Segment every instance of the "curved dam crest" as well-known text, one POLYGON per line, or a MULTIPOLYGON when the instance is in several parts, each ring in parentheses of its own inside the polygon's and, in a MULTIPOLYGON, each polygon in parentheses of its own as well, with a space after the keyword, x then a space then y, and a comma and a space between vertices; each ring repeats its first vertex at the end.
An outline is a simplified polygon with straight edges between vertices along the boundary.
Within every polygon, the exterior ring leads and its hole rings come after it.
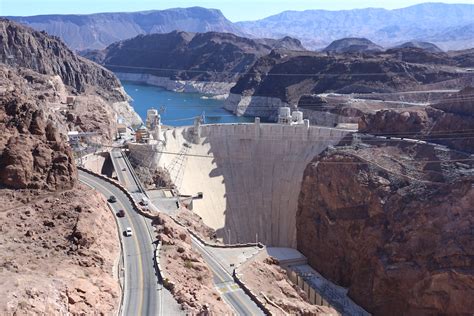
POLYGON ((169 153, 186 152, 186 155, 180 155, 163 153, 158 156, 158 165, 170 169, 171 177, 176 180, 180 193, 194 195, 198 192, 203 192, 205 198, 193 201, 193 211, 202 217, 205 223, 217 231, 218 236, 228 243, 253 242, 257 239, 269 246, 289 247, 296 248, 296 216, 298 199, 304 170, 310 161, 330 145, 335 145, 351 131, 317 126, 266 124, 255 123, 251 124, 201 125, 197 134, 192 127, 175 128, 164 132, 165 146, 162 150, 169 153))

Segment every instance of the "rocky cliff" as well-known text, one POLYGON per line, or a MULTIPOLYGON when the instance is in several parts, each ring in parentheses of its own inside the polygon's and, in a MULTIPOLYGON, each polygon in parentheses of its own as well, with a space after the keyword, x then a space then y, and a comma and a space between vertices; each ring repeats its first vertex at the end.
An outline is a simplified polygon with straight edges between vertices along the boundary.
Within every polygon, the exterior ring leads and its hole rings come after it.
POLYGON ((474 135, 472 127, 474 126, 474 88, 470 87, 466 87, 458 93, 425 107, 416 109, 387 109, 379 111, 375 113, 365 113, 359 122, 359 130, 366 133, 377 134, 426 140, 435 143, 443 144, 458 150, 470 153, 474 153, 474 135))
POLYGON ((297 230, 298 248, 308 259, 310 264, 326 277, 349 289, 349 296, 357 303, 375 315, 469 315, 474 309, 472 298, 474 294, 473 258, 474 242, 472 231, 474 196, 473 161, 467 156, 432 146, 403 141, 364 139, 364 145, 340 148, 329 150, 312 161, 305 170, 299 201, 297 217, 297 230))
POLYGON ((107 67, 115 72, 124 73, 135 73, 152 75, 159 78, 166 78, 177 81, 232 82, 236 81, 239 75, 248 71, 258 58, 267 54, 273 49, 293 49, 304 50, 301 43, 297 40, 286 37, 279 40, 269 39, 250 39, 229 33, 208 32, 204 33, 193 33, 178 31, 165 34, 140 35, 134 38, 112 44, 102 51, 93 51, 85 53, 85 56, 107 67))
POLYGON ((98 132, 95 140, 107 143, 114 137, 114 128, 118 113, 132 113, 125 103, 125 95, 120 89, 119 83, 111 72, 91 62, 76 56, 58 40, 1 18, 0 23, 1 59, 0 72, 0 231, 2 235, 0 269, 0 284, 6 284, 0 294, 0 313, 7 315, 22 314, 63 314, 84 315, 115 314, 120 300, 120 287, 115 275, 115 263, 119 254, 118 238, 111 214, 104 199, 95 192, 77 182, 77 173, 72 150, 67 141, 66 133, 70 130, 98 132), (75 96, 73 105, 67 106, 66 99, 71 95, 75 96))
POLYGON ((252 115, 257 109, 270 110, 266 103, 276 104, 276 100, 285 104, 296 105, 303 95, 307 95, 332 92, 344 94, 353 93, 386 93, 415 90, 423 90, 425 85, 440 85, 449 80, 456 80, 470 75, 449 64, 440 66, 428 63, 408 62, 399 59, 397 54, 392 54, 383 52, 355 54, 331 54, 308 52, 273 52, 260 58, 247 74, 240 77, 236 84, 231 90, 231 96, 226 103, 226 109, 245 115, 252 115))
POLYGON ((45 111, 46 103, 42 95, 43 100, 37 99, 32 95, 28 95, 28 85, 11 69, 0 66, 0 81, 4 89, 0 97, 0 184, 12 188, 50 189, 51 190, 69 188, 73 186, 77 177, 76 169, 71 149, 64 138, 60 136, 56 122, 50 119, 45 111))
POLYGON ((92 95, 100 97, 118 115, 123 116, 131 123, 139 123, 139 118, 127 102, 128 98, 116 77, 108 70, 82 57, 76 55, 70 50, 57 38, 49 36, 45 33, 37 31, 0 17, 0 62, 14 68, 26 68, 43 75, 59 77, 61 82, 65 87, 62 92, 62 101, 65 101, 66 95, 92 95))

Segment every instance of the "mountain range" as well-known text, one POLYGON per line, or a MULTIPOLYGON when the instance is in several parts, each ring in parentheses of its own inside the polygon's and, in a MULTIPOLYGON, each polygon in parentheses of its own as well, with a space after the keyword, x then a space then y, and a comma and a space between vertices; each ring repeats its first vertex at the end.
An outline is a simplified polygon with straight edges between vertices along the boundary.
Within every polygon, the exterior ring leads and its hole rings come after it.
POLYGON ((430 41, 445 50, 471 48, 474 42, 474 4, 461 4, 426 3, 393 10, 373 8, 335 11, 320 10, 288 11, 259 20, 232 23, 219 10, 197 7, 147 11, 128 13, 103 13, 84 15, 45 15, 8 18, 60 37, 74 50, 102 49, 114 42, 130 38, 140 34, 166 33, 176 30, 191 32, 227 32, 242 36, 257 38, 279 38, 290 36, 301 40, 304 46, 310 49, 319 49, 338 39, 346 37, 363 37, 385 47, 395 46, 408 41, 430 41))
POLYGON ((194 33, 179 31, 163 34, 140 35, 131 39, 117 42, 110 45, 105 50, 88 51, 83 53, 84 56, 117 72, 128 72, 149 74, 160 77, 168 77, 174 80, 188 80, 234 82, 241 73, 245 73, 251 68, 258 58, 268 54, 274 49, 304 51, 304 48, 298 40, 287 37, 278 40, 272 39, 251 39, 228 33, 209 32, 203 33, 194 33))
POLYGON ((223 16, 219 10, 193 7, 189 8, 182 8, 125 13, 102 13, 83 15, 44 15, 24 17, 8 17, 8 19, 16 21, 38 30, 45 30, 48 34, 58 36, 71 48, 75 50, 96 49, 102 49, 114 42, 134 37, 140 34, 167 33, 176 30, 192 32, 203 32, 214 31, 234 33, 238 35, 242 33, 239 28, 223 16))

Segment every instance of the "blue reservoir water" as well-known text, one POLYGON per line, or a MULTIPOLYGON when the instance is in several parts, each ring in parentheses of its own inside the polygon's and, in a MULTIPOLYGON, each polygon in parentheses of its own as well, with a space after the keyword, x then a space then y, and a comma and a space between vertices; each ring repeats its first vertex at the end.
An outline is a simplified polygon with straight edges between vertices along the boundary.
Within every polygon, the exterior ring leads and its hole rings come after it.
POLYGON ((224 100, 219 100, 209 99, 206 95, 195 93, 183 93, 168 91, 162 88, 148 85, 134 83, 123 81, 122 84, 127 94, 131 96, 133 100, 131 103, 144 122, 146 119, 146 113, 147 109, 152 108, 159 109, 163 106, 165 109, 161 115, 163 125, 178 126, 192 125, 195 117, 201 115, 204 111, 206 124, 222 123, 251 122, 255 119, 247 117, 238 117, 227 111, 223 108, 224 100))

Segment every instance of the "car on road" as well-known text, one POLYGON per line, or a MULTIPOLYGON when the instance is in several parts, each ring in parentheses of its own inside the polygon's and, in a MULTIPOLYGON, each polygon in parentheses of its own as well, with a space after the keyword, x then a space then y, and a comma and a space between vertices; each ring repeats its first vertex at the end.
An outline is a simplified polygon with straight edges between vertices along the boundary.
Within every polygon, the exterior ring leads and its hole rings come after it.
POLYGON ((126 171, 126 168, 122 168, 122 171, 126 171))
POLYGON ((149 201, 148 198, 144 197, 143 196, 140 202, 140 204, 144 206, 148 206, 149 205, 149 201))
POLYGON ((117 217, 125 217, 125 213, 124 210, 120 209, 122 210, 120 210, 116 213, 117 217))
POLYGON ((108 202, 113 203, 115 203, 117 200, 115 196, 111 195, 108 200, 108 202))
POLYGON ((125 236, 129 237, 133 235, 131 227, 127 227, 124 233, 125 233, 125 236))

